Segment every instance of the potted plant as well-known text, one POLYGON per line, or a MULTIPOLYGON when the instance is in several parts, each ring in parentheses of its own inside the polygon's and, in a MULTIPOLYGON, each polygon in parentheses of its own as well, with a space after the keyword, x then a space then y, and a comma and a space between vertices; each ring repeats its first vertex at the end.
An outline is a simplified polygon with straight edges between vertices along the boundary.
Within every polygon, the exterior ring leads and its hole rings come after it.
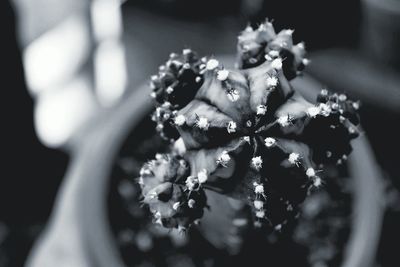
MULTIPOLYGON (((357 103, 351 101, 344 95, 330 94, 324 89, 317 95, 313 89, 306 92, 318 100, 314 103, 307 102, 288 80, 295 78, 307 63, 303 44, 293 45, 290 29, 277 33, 268 21, 255 30, 249 27, 240 35, 238 46, 238 70, 228 70, 215 58, 198 58, 193 51, 186 49, 180 54, 172 54, 166 65, 161 66, 159 75, 152 77, 153 96, 158 104, 155 110, 148 96, 149 90, 147 86, 140 88, 111 111, 106 113, 81 133, 71 165, 58 198, 47 230, 31 254, 28 266, 79 266, 126 266, 120 251, 122 241, 137 242, 132 251, 132 263, 149 264, 161 263, 153 257, 162 256, 170 260, 170 255, 179 256, 185 253, 191 257, 173 261, 189 264, 223 264, 228 258, 251 260, 246 256, 263 257, 263 251, 273 249, 277 239, 288 237, 295 231, 300 212, 308 195, 325 183, 332 184, 321 176, 332 176, 333 181, 339 180, 336 165, 342 165, 351 151, 349 141, 358 135, 357 103), (129 172, 129 184, 136 178, 138 183, 122 186, 119 194, 126 200, 138 203, 139 192, 145 207, 133 209, 130 213, 136 219, 134 229, 119 238, 114 224, 111 198, 117 162, 129 172), (180 243, 158 228, 153 229, 153 223, 187 232, 189 243, 180 243), (127 151, 137 159, 121 163, 118 158, 127 151), (163 152, 141 167, 134 164, 153 157, 156 151, 163 152), (172 246, 160 249, 151 245, 154 240, 172 246), (235 234, 232 238, 226 230, 228 223, 234 226, 235 234), (150 113, 156 124, 154 136, 151 131, 150 113), (197 255, 211 255, 212 262, 197 255), (182 254, 173 254, 178 249, 182 254), (323 174, 317 171, 324 168, 323 174)), ((352 214, 348 239, 341 266, 372 266, 378 238, 382 214, 379 172, 365 137, 359 137, 352 142, 353 150, 347 165, 351 179, 351 202, 352 214)), ((167 266, 171 261, 161 261, 167 266)))

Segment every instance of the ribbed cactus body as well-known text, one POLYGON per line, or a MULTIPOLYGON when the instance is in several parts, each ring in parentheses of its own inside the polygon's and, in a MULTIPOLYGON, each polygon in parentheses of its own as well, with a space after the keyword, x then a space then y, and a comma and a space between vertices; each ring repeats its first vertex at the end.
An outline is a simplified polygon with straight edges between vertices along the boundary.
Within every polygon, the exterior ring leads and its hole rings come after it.
POLYGON ((350 140, 358 135, 358 103, 350 101, 345 95, 331 94, 323 89, 314 103, 307 102, 289 83, 306 64, 304 44, 293 45, 291 30, 284 30, 276 34, 271 23, 267 22, 255 30, 248 27, 239 37, 238 47, 239 69, 226 69, 215 59, 198 59, 194 52, 185 49, 181 55, 173 54, 166 64, 161 67, 160 74, 152 78, 153 96, 156 101, 156 109, 153 118, 162 135, 172 142, 170 154, 159 156, 145 165, 142 170, 140 179, 145 203, 149 205, 156 221, 164 226, 186 228, 201 218, 207 205, 206 190, 212 190, 244 201, 252 208, 254 225, 258 227, 270 227, 280 230, 285 223, 296 216, 298 205, 302 203, 312 188, 320 187, 323 183, 321 172, 325 164, 341 164, 351 151, 350 140))
POLYGON ((283 71, 287 79, 290 80, 296 77, 305 67, 309 63, 308 59, 304 58, 306 52, 304 43, 294 44, 292 38, 293 30, 286 29, 276 33, 274 28, 271 22, 267 21, 255 29, 249 26, 238 36, 238 42, 237 46, 239 62, 238 63, 239 68, 245 69, 254 67, 259 65, 266 61, 278 58, 283 59, 283 71))

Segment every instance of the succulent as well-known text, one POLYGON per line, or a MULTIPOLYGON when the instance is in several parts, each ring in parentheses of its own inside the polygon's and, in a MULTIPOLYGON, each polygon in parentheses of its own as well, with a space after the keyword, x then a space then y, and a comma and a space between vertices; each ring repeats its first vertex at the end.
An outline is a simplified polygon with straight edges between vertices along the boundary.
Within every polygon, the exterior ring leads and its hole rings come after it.
POLYGON ((274 28, 271 22, 267 21, 259 26, 255 31, 250 25, 238 36, 238 51, 239 59, 238 66, 241 68, 251 68, 259 65, 268 60, 280 57, 280 58, 284 59, 283 70, 286 78, 290 80, 296 77, 304 68, 309 62, 309 60, 305 58, 305 46, 302 41, 294 46, 292 36, 294 30, 286 29, 276 33, 274 28))
POLYGON ((142 188, 143 202, 148 205, 154 217, 154 221, 166 227, 185 229, 202 218, 204 209, 209 208, 207 204, 207 191, 211 190, 243 201, 253 210, 253 226, 279 230, 290 220, 298 216, 298 207, 312 190, 323 185, 323 168, 327 165, 343 163, 351 151, 350 141, 358 135, 358 102, 350 101, 345 94, 332 94, 323 88, 314 103, 307 102, 288 82, 298 75, 307 63, 303 43, 293 45, 291 30, 284 30, 277 34, 268 20, 255 30, 248 27, 239 35, 237 69, 227 69, 214 58, 200 58, 192 51, 186 48, 181 55, 172 54, 166 64, 160 67, 160 73, 152 78, 152 96, 155 100, 156 106, 153 118, 161 135, 171 143, 169 154, 157 154, 155 159, 145 164, 140 173, 139 182, 142 188))
POLYGON ((157 129, 163 138, 168 139, 173 139, 178 137, 178 134, 172 125, 174 117, 176 117, 177 110, 188 104, 193 98, 201 86, 203 81, 202 74, 205 70, 205 66, 206 58, 199 59, 196 53, 189 49, 184 49, 181 54, 171 53, 169 59, 164 65, 160 66, 158 75, 152 75, 150 85, 153 90, 151 96, 155 99, 157 106, 152 118, 157 124, 157 129))

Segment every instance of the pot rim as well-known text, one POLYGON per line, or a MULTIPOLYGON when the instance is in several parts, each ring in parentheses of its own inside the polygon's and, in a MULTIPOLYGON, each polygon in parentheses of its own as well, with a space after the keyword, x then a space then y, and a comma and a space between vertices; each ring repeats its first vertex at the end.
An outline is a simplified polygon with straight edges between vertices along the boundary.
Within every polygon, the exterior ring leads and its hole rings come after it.
POLYGON ((367 5, 369 8, 378 9, 387 12, 392 13, 396 13, 399 17, 400 15, 400 1, 396 0, 362 0, 362 1, 366 7, 367 5))

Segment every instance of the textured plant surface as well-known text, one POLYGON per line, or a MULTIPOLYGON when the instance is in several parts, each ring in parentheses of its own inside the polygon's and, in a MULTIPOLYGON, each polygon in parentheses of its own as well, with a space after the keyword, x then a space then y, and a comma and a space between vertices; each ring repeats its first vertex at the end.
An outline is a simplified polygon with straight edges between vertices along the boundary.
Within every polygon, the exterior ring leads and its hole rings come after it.
POLYGON ((294 45, 292 39, 293 30, 286 30, 276 33, 271 23, 266 22, 255 29, 248 27, 238 37, 238 58, 237 69, 227 69, 214 58, 199 58, 191 49, 184 49, 182 54, 171 54, 169 59, 151 79, 152 93, 156 106, 152 119, 157 123, 156 129, 171 147, 167 153, 157 154, 155 159, 148 162, 141 168, 139 181, 143 196, 143 202, 149 207, 155 222, 169 228, 185 229, 202 218, 205 210, 214 208, 208 202, 209 190, 242 201, 252 209, 252 222, 255 227, 278 230, 298 215, 299 206, 313 189, 323 185, 323 170, 326 165, 341 164, 351 151, 350 140, 358 135, 358 103, 350 101, 344 94, 332 94, 323 89, 314 103, 307 102, 288 82, 297 76, 308 63, 302 43, 294 45))

